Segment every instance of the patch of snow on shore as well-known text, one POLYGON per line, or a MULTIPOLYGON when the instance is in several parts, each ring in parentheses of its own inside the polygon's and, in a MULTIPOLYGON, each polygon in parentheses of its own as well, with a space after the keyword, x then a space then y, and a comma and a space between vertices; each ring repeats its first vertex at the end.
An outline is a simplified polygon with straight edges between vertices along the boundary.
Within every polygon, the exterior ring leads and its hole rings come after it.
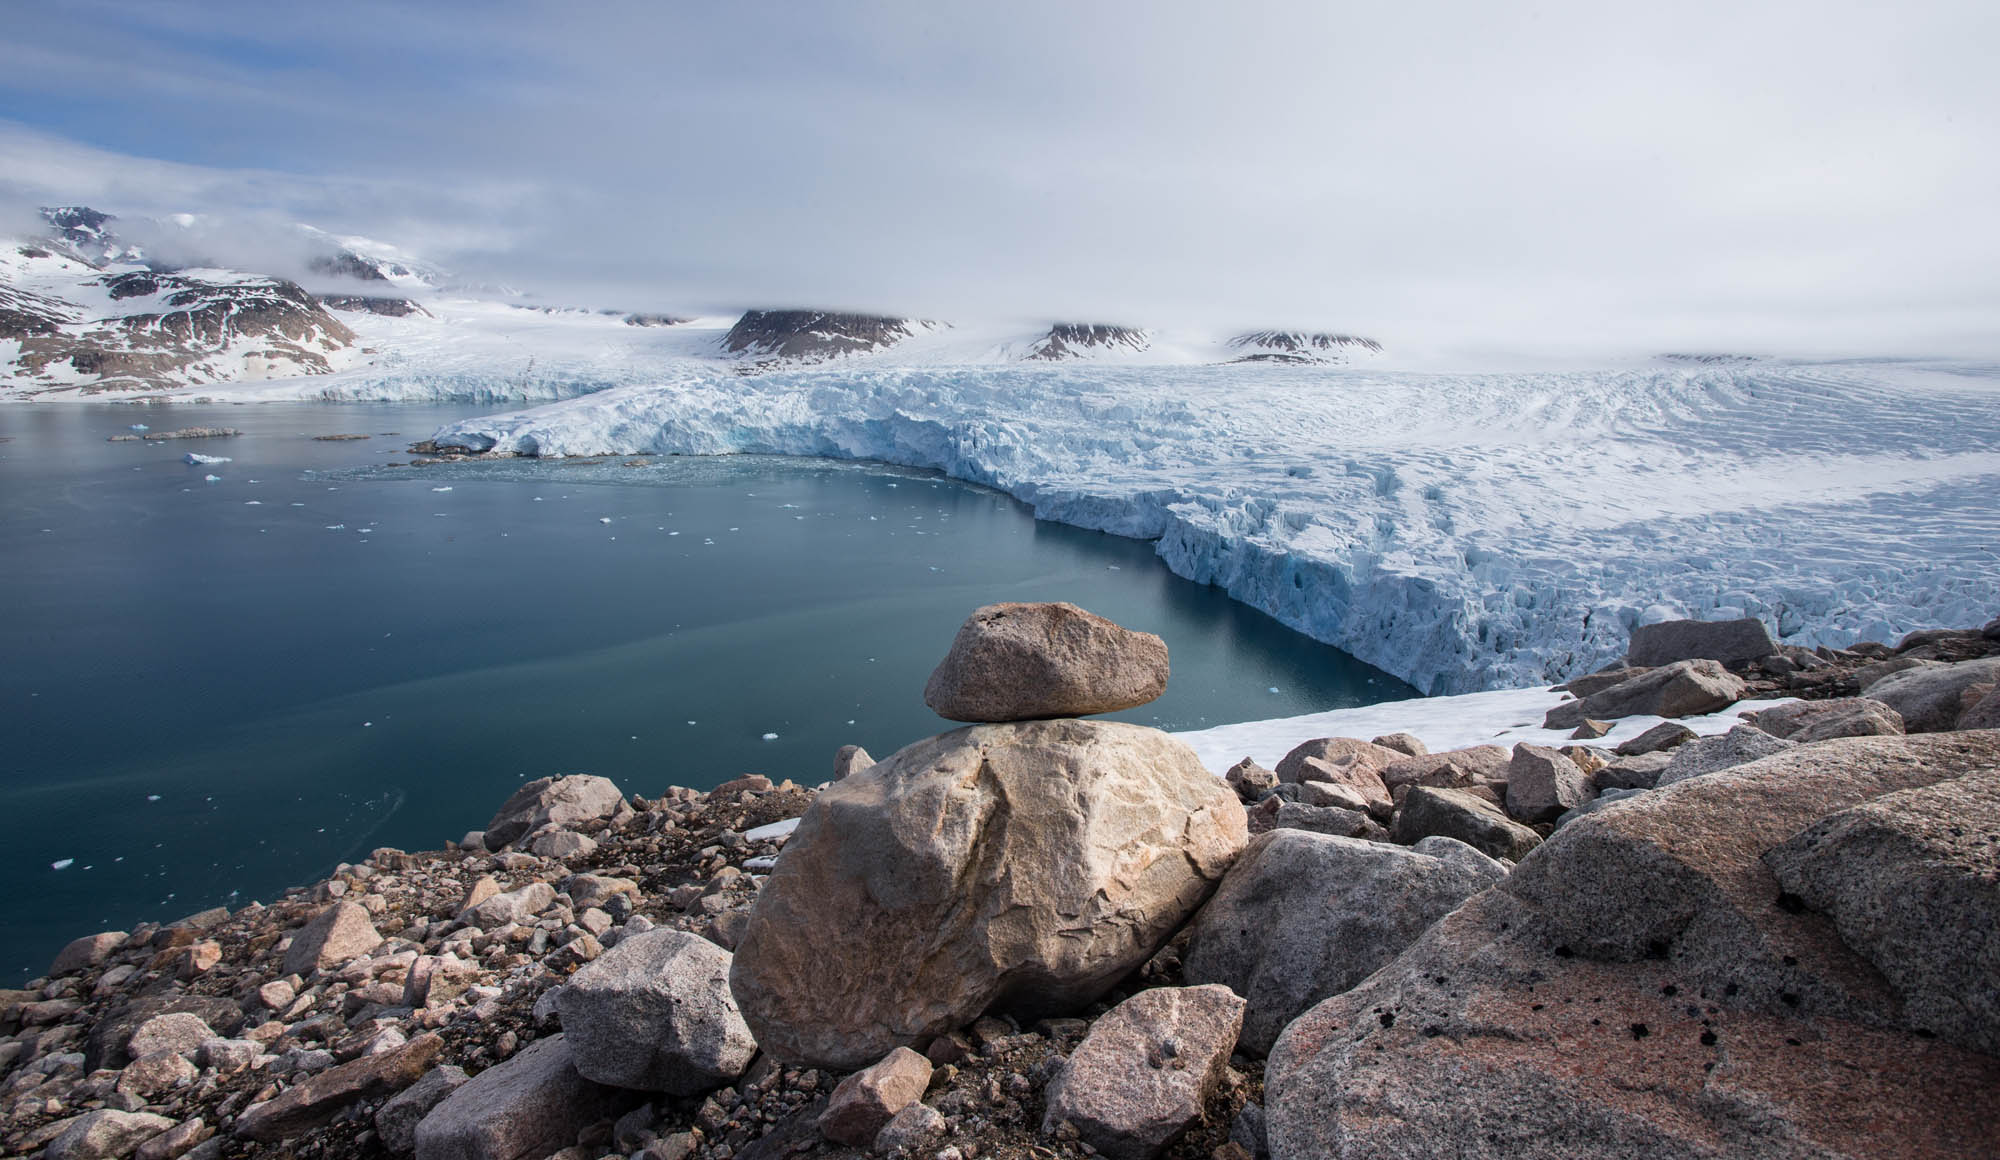
MULTIPOLYGON (((1176 738, 1192 747, 1208 769, 1220 775, 1246 756, 1271 769, 1292 749, 1304 741, 1327 737, 1350 737, 1366 740, 1397 732, 1411 732, 1433 752, 1490 744, 1506 747, 1522 742, 1555 747, 1571 744, 1570 729, 1541 729, 1543 715, 1567 697, 1544 686, 1391 702, 1280 719, 1234 724, 1175 734, 1176 738)), ((1788 703, 1792 698, 1742 701, 1714 714, 1673 719, 1702 736, 1721 734, 1740 723, 1741 715, 1788 703)), ((1607 736, 1583 744, 1612 749, 1666 720, 1657 716, 1637 715, 1616 720, 1607 736)))

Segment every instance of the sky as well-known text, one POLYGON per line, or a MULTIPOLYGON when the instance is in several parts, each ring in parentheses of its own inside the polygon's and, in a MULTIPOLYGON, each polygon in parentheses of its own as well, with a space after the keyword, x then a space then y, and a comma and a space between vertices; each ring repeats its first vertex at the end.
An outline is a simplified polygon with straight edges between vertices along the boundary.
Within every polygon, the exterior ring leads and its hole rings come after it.
POLYGON ((0 48, 0 228, 45 203, 87 203, 126 217, 199 212, 252 260, 294 221, 385 240, 477 280, 583 305, 675 311, 806 305, 948 319, 1015 317, 1169 326, 1302 327, 1364 333, 1398 345, 1503 350, 1617 348, 1862 353, 1997 353, 2000 325, 2000 5, 1976 2, 1486 3, 858 3, 264 3, 71 0, 12 9, 0 48))

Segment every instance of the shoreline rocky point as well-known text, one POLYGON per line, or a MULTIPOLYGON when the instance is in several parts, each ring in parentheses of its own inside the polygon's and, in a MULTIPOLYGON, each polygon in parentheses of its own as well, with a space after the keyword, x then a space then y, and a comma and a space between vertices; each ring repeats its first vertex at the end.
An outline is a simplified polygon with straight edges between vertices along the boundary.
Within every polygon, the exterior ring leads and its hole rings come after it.
POLYGON ((969 723, 876 762, 852 745, 835 756, 835 781, 811 788, 754 775, 644 799, 587 774, 530 781, 482 830, 429 853, 384 849, 273 902, 76 939, 26 989, 0 992, 0 1153, 54 1160, 414 1156, 421 1160, 773 1160, 787 1155, 1251 1160, 1381 1156, 1960 1157, 2000 1153, 2000 622, 1840 650, 1780 647, 1757 621, 1658 624, 1635 631, 1625 663, 1574 680, 1545 725, 1574 730, 1572 745, 1430 751, 1410 734, 1309 740, 1268 771, 1247 758, 1219 779, 1171 735, 1087 716, 1151 701, 1168 679, 1166 644, 1064 604, 977 609, 925 690, 939 715, 969 723), (1592 745, 1618 716, 1710 714, 1753 695, 1800 696, 1707 739, 1670 722, 1613 748, 1592 745))

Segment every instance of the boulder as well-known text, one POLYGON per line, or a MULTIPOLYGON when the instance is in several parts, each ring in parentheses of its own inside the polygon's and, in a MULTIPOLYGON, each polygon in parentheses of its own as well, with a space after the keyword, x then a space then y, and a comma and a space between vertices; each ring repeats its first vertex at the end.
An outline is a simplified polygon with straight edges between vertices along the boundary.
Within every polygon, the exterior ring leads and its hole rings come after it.
POLYGON ((1531 829, 1507 818, 1498 807, 1466 791, 1418 786, 1411 788, 1396 813, 1391 829, 1393 841, 1407 845, 1432 836, 1449 837, 1465 843, 1491 857, 1517 862, 1541 842, 1540 836, 1531 829))
POLYGON ((1298 804, 1316 807, 1333 807, 1366 814, 1372 805, 1360 792, 1349 785, 1331 781, 1309 780, 1296 784, 1298 804))
POLYGON ((1915 657, 1904 656, 1882 660, 1857 669, 1853 674, 1856 687, 1865 693, 1875 684, 1895 674, 1918 669, 1930 669, 1946 667, 1940 663, 1915 657))
POLYGON ((543 834, 533 839, 529 848, 531 853, 539 857, 563 860, 586 855, 597 850, 597 841, 585 835, 564 831, 543 834))
POLYGON ((1898 735, 1905 732, 1900 714, 1883 703, 1869 698, 1856 697, 1792 702, 1756 713, 1750 720, 1757 728, 1773 736, 1803 743, 1849 736, 1898 735))
POLYGON ((1543 727, 1551 729, 1572 729, 1586 719, 1611 720, 1637 715, 1680 717, 1715 712, 1742 698, 1748 686, 1713 660, 1686 660, 1667 664, 1585 698, 1559 704, 1546 713, 1543 727))
POLYGON ((172 1128, 176 1121, 157 1114, 105 1109, 87 1113, 78 1118, 49 1144, 42 1154, 45 1160, 119 1160, 130 1155, 144 1142, 172 1128))
POLYGON ((325 908, 292 936, 292 942, 284 957, 282 970, 286 974, 310 975, 316 970, 338 968, 379 946, 382 940, 372 924, 369 912, 356 903, 339 901, 325 908))
POLYGON ((1169 674, 1168 649, 1160 637, 1127 629, 1068 603, 1000 603, 977 608, 961 626, 947 655, 930 676, 923 699, 932 710, 948 720, 989 723, 1084 716, 1134 707, 1155 700, 1165 689, 1169 674))
POLYGON ((1075 1129, 1081 1140, 1111 1160, 1150 1160, 1168 1148, 1202 1113, 1205 1102, 1221 1080, 1241 1028, 1245 1002, 1225 986, 1209 985, 1143 990, 1100 1017, 1047 1087, 1043 1133, 1054 1134, 1066 1122, 1075 1129))
POLYGON ((424 1074, 422 1078, 384 1103, 375 1113, 373 1124, 384 1146, 395 1155, 409 1155, 415 1151, 417 1126, 435 1106, 468 1081, 466 1073, 456 1065, 442 1065, 424 1074))
POLYGON ((290 1087, 271 1100, 250 1107, 238 1119, 233 1130, 238 1137, 272 1144, 328 1122, 339 1112, 358 1101, 380 1099, 414 1085, 434 1063, 444 1048, 443 1037, 432 1031, 388 1051, 363 1056, 323 1071, 290 1087))
POLYGON ((1856 698, 1842 703, 1841 707, 1812 717, 1787 739, 1799 744, 1857 736, 1899 736, 1906 732, 1901 716, 1895 709, 1869 698, 1856 698))
MULTIPOLYGON (((1841 938, 1835 922, 1785 890, 1764 856, 1829 814, 1952 777, 2000 774, 2000 735, 1963 733, 1920 738, 1874 737, 1826 741, 1621 802, 1567 824, 1507 878, 1438 921, 1401 956, 1355 988, 1315 1006, 1279 1036, 1265 1073, 1269 1143, 1274 1160, 1379 1156, 1957 1156, 1990 1152, 2000 1104, 2000 1059, 1917 1032, 1891 979, 1841 938)), ((1864 881, 1879 875, 1860 858, 1870 842, 1824 855, 1864 881)), ((1899 858, 1908 873, 1953 875, 1899 858)))
POLYGON ((533 882, 512 891, 494 894, 461 912, 458 919, 486 930, 492 930, 510 923, 523 923, 544 912, 555 903, 555 890, 545 882, 533 882))
POLYGON ((1867 688, 1868 697, 1883 703, 1900 714, 1908 733, 1944 732, 1956 728, 1963 705, 1960 697, 1969 686, 2000 683, 2000 656, 1953 664, 1916 668, 1888 676, 1867 688))
POLYGON ((840 780, 866 769, 875 764, 874 758, 860 745, 847 745, 841 747, 835 754, 833 773, 833 780, 840 780))
POLYGON ((614 898, 622 895, 635 903, 641 895, 638 883, 626 878, 589 874, 576 874, 563 880, 560 890, 570 896, 573 908, 603 907, 614 898))
POLYGON ((1275 830, 1253 839, 1194 922, 1184 959, 1186 980, 1193 984, 1223 984, 1246 1000, 1239 1049, 1259 1056, 1267 1052, 1285 1025, 1312 1005, 1348 989, 1394 958, 1433 922, 1506 874, 1501 864, 1450 838, 1426 838, 1414 849, 1293 830, 1275 830), (1444 858, 1432 853, 1454 847, 1464 855, 1444 858))
POLYGON ((193 1082, 200 1072, 189 1059, 174 1051, 160 1051, 135 1058, 119 1075, 115 1089, 120 1092, 145 1097, 193 1082))
POLYGON ((880 1155, 914 1154, 941 1139, 948 1130, 949 1124, 943 1115, 934 1108, 922 1102, 914 1102, 899 1110, 877 1134, 872 1144, 874 1152, 880 1155))
POLYGON ((1365 759, 1349 756, 1332 761, 1311 757, 1304 758, 1297 763, 1298 780, 1291 783, 1302 787, 1311 784, 1336 786, 1348 791, 1362 803, 1361 808, 1386 817, 1393 809, 1393 801, 1378 772, 1365 759))
POLYGON ((688 932, 661 929, 630 936, 577 972, 560 991, 556 1004, 576 1068, 585 1078, 610 1085, 685 1096, 714 1088, 742 1074, 757 1047, 729 991, 730 953, 688 932))
POLYGON ((1617 803, 1643 794, 1645 790, 1637 788, 1607 788, 1594 798, 1566 811, 1555 820, 1551 831, 1558 830, 1575 820, 1617 803))
POLYGON ((97 966, 123 945, 128 937, 126 932, 114 931, 85 936, 71 941, 56 956, 46 973, 51 977, 56 977, 75 971, 97 966))
POLYGON ((614 814, 623 800, 618 787, 607 778, 591 775, 568 775, 536 779, 524 785, 508 798, 484 830, 482 839, 487 850, 498 851, 525 835, 551 825, 564 829, 614 814))
MULTIPOLYGON (((202 1116, 194 1116, 143 1142, 133 1153, 134 1160, 177 1160, 213 1135, 213 1131, 202 1116)), ((211 1151, 211 1155, 220 1153, 219 1142, 211 1151)))
POLYGON ((1640 756, 1671 749, 1694 739, 1698 736, 1694 731, 1674 721, 1663 721, 1615 747, 1614 752, 1622 756, 1640 756))
POLYGON ((1208 896, 1246 841, 1244 808, 1184 744, 1156 730, 1115 722, 1059 720, 964 728, 917 743, 822 791, 804 816, 758 895, 730 972, 734 995, 760 1046, 780 1059, 836 1068, 857 1067, 903 1045, 962 1026, 990 1006, 1043 1015, 1085 1006, 1152 955, 1208 896))
POLYGON ((929 1084, 934 1069, 928 1059, 906 1047, 898 1047, 875 1063, 846 1077, 836 1086, 818 1120, 819 1132, 829 1140, 858 1147, 868 1147, 899 1112, 920 1100, 929 1084))
POLYGON ((1962 712, 1957 725, 1961 730, 1986 729, 2000 729, 2000 686, 1975 701, 1962 712))
POLYGON ((1609 789, 1650 789, 1656 786, 1660 776, 1672 761, 1672 751, 1656 751, 1629 757, 1620 757, 1609 763, 1594 776, 1600 792, 1609 789))
POLYGON ((1429 753, 1428 747, 1421 739, 1407 732, 1398 732, 1373 738, 1371 744, 1396 751, 1407 756, 1422 756, 1429 753))
POLYGON ((1369 742, 1343 736, 1309 740, 1296 746, 1282 758, 1275 770, 1279 783, 1291 783, 1312 779, 1344 781, 1362 787, 1355 781, 1366 775, 1379 784, 1381 771, 1395 763, 1412 756, 1369 742), (1309 768, 1305 763, 1309 758, 1321 763, 1309 768))
POLYGON ((1261 766, 1251 758, 1246 756, 1227 771, 1225 779, 1244 802, 1251 803, 1259 801, 1279 784, 1276 773, 1261 766))
POLYGON ((1727 665, 1759 660, 1780 651, 1762 621, 1755 617, 1724 621, 1675 620, 1637 627, 1632 631, 1627 654, 1627 663, 1636 667, 1662 666, 1681 661, 1704 659, 1727 665))
POLYGON ((582 1077, 574 1067, 562 1033, 535 1040, 509 1059, 480 1073, 439 1102, 416 1126, 416 1160, 537 1160, 575 1142, 579 1130, 603 1118, 614 1118, 642 1100, 640 1094, 596 1084, 582 1077))
POLYGON ((202 1044, 217 1037, 214 1030, 196 1014, 185 1012, 156 1015, 146 1020, 135 1029, 127 1041, 126 1052, 134 1060, 161 1053, 169 1053, 192 1057, 202 1044))
POLYGON ((1604 737, 1614 728, 1611 722, 1586 719, 1578 725, 1569 736, 1569 740, 1591 740, 1604 737))
POLYGON ((1578 698, 1584 698, 1642 675, 1650 670, 1642 667, 1619 666, 1575 678, 1556 688, 1578 698))
POLYGON ((1874 965, 1894 990, 1909 1024, 1941 1039, 2000 1056, 2000 773, 1987 772, 1890 793, 1821 819, 1762 856, 1782 889, 1833 922, 1843 942, 1874 965))
POLYGON ((176 1050, 197 1050, 202 1042, 218 1033, 232 1034, 243 1024, 243 1010, 233 1001, 220 997, 189 995, 150 995, 135 999, 95 1020, 85 1046, 85 1072, 125 1066, 135 1054, 143 1054, 166 1047, 176 1050), (171 1042, 162 1043, 157 1028, 139 1042, 145 1050, 135 1053, 128 1050, 135 1033, 155 1017, 169 1014, 190 1015, 196 1023, 179 1022, 160 1026, 178 1028, 171 1042), (198 1039, 192 1038, 202 1031, 195 1023, 214 1029, 198 1039))
POLYGON ((1796 747, 1795 742, 1774 737, 1753 726, 1739 724, 1725 734, 1701 738, 1677 748, 1655 782, 1655 788, 1668 786, 1684 780, 1725 770, 1796 747))
POLYGON ((1590 779, 1570 758, 1551 748, 1520 742, 1513 748, 1505 797, 1506 812, 1516 819, 1530 824, 1553 821, 1564 812, 1582 804, 1594 795, 1590 779))
POLYGON ((1274 795, 1249 812, 1247 818, 1251 832, 1262 833, 1277 829, 1292 829, 1316 833, 1367 838, 1384 837, 1386 832, 1366 813, 1335 806, 1318 806, 1286 801, 1274 795))
POLYGON ((1411 785, 1461 789, 1477 785, 1505 785, 1512 755, 1507 748, 1495 745, 1483 745, 1400 759, 1381 770, 1382 780, 1396 800, 1411 785))

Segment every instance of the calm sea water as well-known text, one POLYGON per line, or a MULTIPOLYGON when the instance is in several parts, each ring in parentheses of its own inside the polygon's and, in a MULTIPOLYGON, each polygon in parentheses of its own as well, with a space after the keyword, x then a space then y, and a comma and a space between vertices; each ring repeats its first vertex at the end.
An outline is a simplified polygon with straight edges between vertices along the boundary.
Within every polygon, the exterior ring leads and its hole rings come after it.
POLYGON ((249 407, 4 407, 0 420, 0 808, 11 829, 0 858, 0 970, 33 976, 69 937, 271 896, 381 845, 429 849, 480 826, 519 782, 554 772, 596 772, 649 796, 674 783, 704 788, 747 771, 820 782, 838 745, 860 742, 878 757, 948 726, 922 705, 924 682, 970 609, 997 600, 1068 600, 1168 640, 1173 678, 1160 701, 1117 716, 1176 730, 1415 695, 1398 681, 1165 570, 1146 544, 1039 522, 1008 497, 931 475, 868 464, 748 457, 656 460, 648 466, 524 462, 393 469, 409 442, 464 412, 433 407, 268 405, 249 407), (106 442, 132 424, 237 426, 238 438, 140 444, 106 442), (318 443, 312 435, 368 432, 369 440, 318 443), (229 464, 187 465, 187 452, 230 457, 229 464))

